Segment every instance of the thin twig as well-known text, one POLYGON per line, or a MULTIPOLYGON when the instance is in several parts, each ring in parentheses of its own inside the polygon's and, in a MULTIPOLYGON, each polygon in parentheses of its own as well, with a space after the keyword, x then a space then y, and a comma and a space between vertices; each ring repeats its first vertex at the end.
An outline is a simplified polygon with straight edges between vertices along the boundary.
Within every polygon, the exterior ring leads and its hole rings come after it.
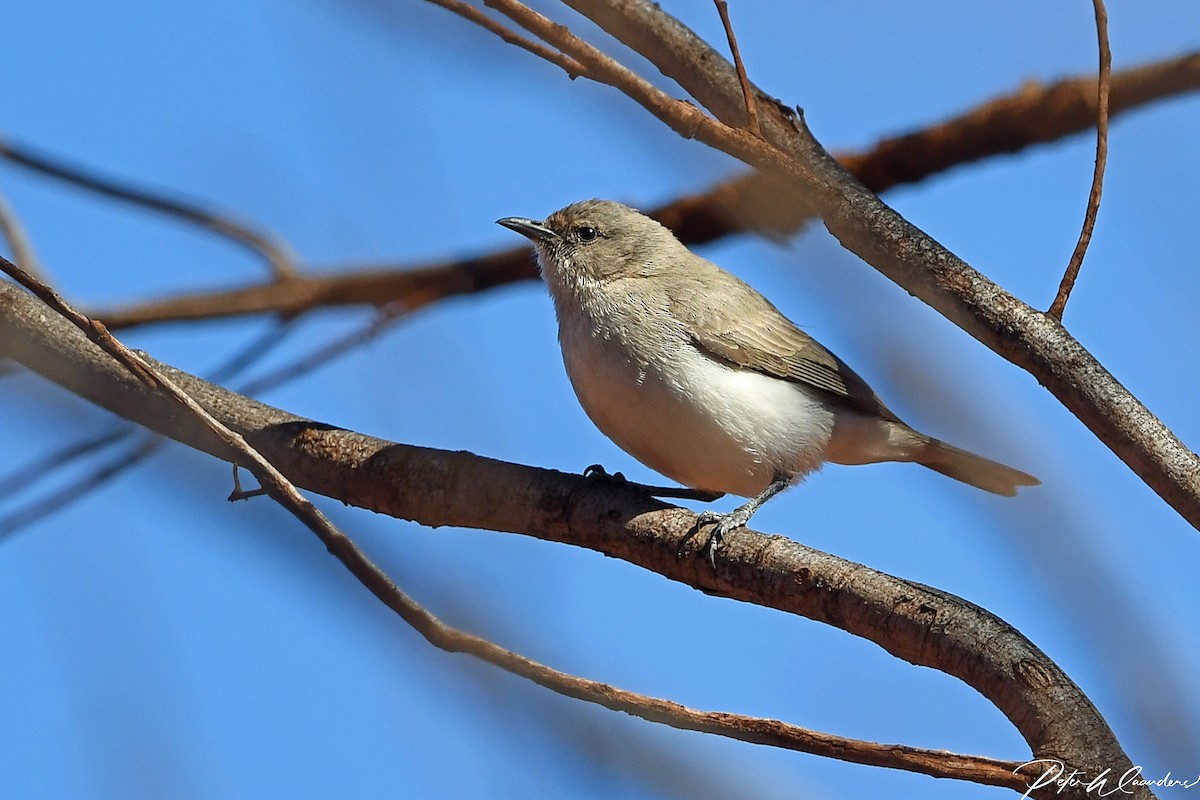
POLYGON ((293 316, 277 316, 273 324, 238 350, 208 375, 208 379, 216 383, 225 384, 263 358, 273 349, 279 346, 296 327, 297 318, 293 316))
MULTIPOLYGON (((640 104, 685 139, 701 136, 706 143, 713 143, 714 135, 724 138, 744 136, 761 145, 766 145, 762 139, 744 131, 730 128, 691 103, 671 97, 629 68, 571 32, 565 25, 559 24, 517 0, 484 0, 488 6, 496 9, 527 30, 583 64, 591 80, 618 89, 640 104)), ((792 165, 779 154, 770 160, 773 166, 785 169, 792 165)))
POLYGON ((224 215, 209 211, 141 189, 135 188, 94 174, 75 166, 69 166, 56 159, 37 153, 0 138, 0 156, 16 164, 100 194, 137 205, 187 221, 219 234, 248 247, 267 262, 276 280, 284 280, 295 275, 294 259, 288 246, 276 237, 253 229, 224 215))
POLYGON ((232 468, 232 473, 233 489, 227 499, 231 502, 243 501, 268 494, 267 490, 261 486, 248 490, 242 488, 240 476, 241 467, 235 463, 232 468))
POLYGON ((365 326, 324 344, 307 354, 270 372, 260 376, 240 387, 240 393, 253 396, 304 375, 332 361, 338 357, 375 338, 406 315, 408 309, 398 304, 382 310, 365 326))
POLYGON ((133 446, 104 461, 95 468, 40 500, 28 504, 8 515, 0 518, 0 540, 8 538, 23 528, 66 509, 70 505, 77 502, 157 451, 166 441, 160 437, 152 434, 144 436, 133 446))
MULTIPOLYGON (((5 517, 0 518, 0 537, 9 535, 78 501, 135 466, 155 451, 163 443, 159 437, 150 436, 147 441, 137 444, 121 455, 108 459, 66 487, 5 517)), ((129 440, 138 428, 125 424, 106 433, 75 442, 0 476, 0 498, 10 499, 67 466, 113 444, 129 440)), ((283 339, 283 334, 294 325, 295 320, 280 318, 265 334, 237 353, 208 377, 219 384, 238 374, 283 339)))
POLYGON ((727 0, 714 0, 723 25, 742 89, 748 120, 748 129, 761 138, 761 129, 754 91, 748 77, 729 16, 727 0))
MULTIPOLYGON (((152 435, 148 441, 136 446, 124 454, 104 462, 87 474, 56 493, 0 519, 0 538, 9 535, 76 502, 135 466, 155 451, 163 443, 161 438, 152 435)), ((243 393, 255 394, 288 382, 330 361, 381 332, 400 315, 391 313, 375 320, 367 330, 333 342, 309 355, 249 383, 243 389, 243 393)), ((115 442, 127 439, 134 429, 126 427, 68 446, 0 479, 0 497, 10 498, 15 492, 47 476, 67 460, 75 460, 115 442)), ((282 338, 282 334, 294 325, 295 319, 278 318, 278 323, 214 372, 209 378, 218 383, 226 381, 245 369, 282 338)), ((267 494, 266 489, 242 490, 238 482, 238 469, 234 466, 235 487, 228 500, 243 500, 267 494)))
POLYGON ((1092 236, 1100 204, 1108 149, 1109 104, 1111 81, 1111 54, 1107 28, 1107 13, 1103 0, 1093 0, 1099 52, 1099 75, 1097 89, 1097 138, 1094 171, 1082 230, 1055 297, 1047 313, 1054 318, 1061 321, 1068 300, 1077 279, 1092 236))
POLYGON ((520 36, 473 6, 459 0, 426 0, 444 8, 493 33, 506 43, 516 46, 562 68, 572 80, 586 74, 586 69, 575 60, 542 44, 520 36))
POLYGON ((4 198, 0 196, 0 235, 7 243, 14 262, 30 273, 46 281, 44 272, 36 257, 31 243, 24 228, 12 207, 4 198))
MULTIPOLYGON (((183 408, 218 439, 225 456, 249 469, 269 495, 303 522, 368 590, 405 620, 433 645, 446 651, 470 654, 558 693, 682 729, 715 733, 735 739, 835 757, 848 761, 907 770, 940 777, 949 777, 1022 790, 1027 785, 1015 771, 1019 763, 901 745, 883 745, 813 731, 773 720, 719 712, 701 712, 670 701, 649 697, 555 670, 477 636, 446 625, 407 595, 310 501, 305 498, 287 478, 240 435, 223 424, 167 376, 111 336, 96 343, 128 369, 130 363, 137 364, 139 380, 145 372, 153 376, 152 388, 183 408)), ((34 293, 91 338, 92 322, 15 265, 0 256, 0 268, 34 293)))
POLYGON ((102 323, 74 310, 54 289, 5 259, 0 258, 0 267, 19 283, 49 306, 57 311, 82 330, 90 340, 102 349, 110 353, 131 373, 140 381, 152 389, 158 388, 158 379, 153 370, 146 367, 143 360, 118 342, 102 323))
POLYGON ((132 427, 125 423, 108 432, 69 444, 35 460, 31 463, 23 464, 0 476, 0 498, 7 500, 35 485, 56 469, 64 467, 67 463, 76 461, 126 439, 132 427))
MULTIPOLYGON (((107 458, 67 485, 39 500, 32 501, 10 514, 0 519, 0 538, 14 533, 18 530, 52 515, 81 500, 139 463, 151 454, 163 440, 152 435, 118 455, 107 458)), ((118 444, 130 441, 140 429, 125 423, 105 433, 75 442, 52 452, 28 464, 22 465, 5 476, 0 476, 0 498, 11 500, 20 492, 31 491, 37 483, 47 482, 62 471, 68 469, 72 462, 80 462, 92 454, 118 444)))

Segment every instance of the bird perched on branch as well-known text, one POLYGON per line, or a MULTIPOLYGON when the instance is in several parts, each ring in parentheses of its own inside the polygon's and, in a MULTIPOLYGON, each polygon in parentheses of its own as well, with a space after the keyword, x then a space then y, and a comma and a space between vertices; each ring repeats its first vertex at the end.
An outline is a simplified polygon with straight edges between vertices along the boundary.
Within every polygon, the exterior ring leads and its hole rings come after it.
POLYGON ((497 222, 531 239, 556 310, 564 364, 580 403, 599 430, 644 464, 691 488, 752 498, 729 514, 702 513, 699 524, 717 523, 710 542, 710 556, 726 533, 744 525, 764 502, 824 463, 861 464, 890 461, 913 462, 989 492, 1012 497, 1020 486, 1038 485, 1036 477, 924 435, 903 423, 853 370, 789 320, 751 286, 689 250, 663 225, 631 208, 612 201, 590 200, 565 207, 541 221, 510 216, 497 222))

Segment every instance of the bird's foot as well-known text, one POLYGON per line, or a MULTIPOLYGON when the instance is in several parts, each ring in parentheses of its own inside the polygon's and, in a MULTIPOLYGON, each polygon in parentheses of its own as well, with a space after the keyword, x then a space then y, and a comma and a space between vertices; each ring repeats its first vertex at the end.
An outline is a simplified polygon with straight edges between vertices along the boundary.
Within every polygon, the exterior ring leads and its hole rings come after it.
POLYGON ((701 526, 715 523, 716 527, 712 531, 707 548, 710 563, 715 570, 715 554, 722 540, 730 531, 746 526, 750 519, 763 504, 790 485, 793 476, 783 473, 778 473, 767 487, 756 496, 732 511, 725 514, 720 514, 710 511, 706 511, 698 515, 696 526, 693 530, 698 531, 701 526))
POLYGON ((627 484, 628 482, 622 473, 619 472, 611 474, 607 472, 603 466, 599 464, 592 464, 584 469, 582 474, 584 478, 607 480, 617 483, 627 484))
POLYGON ((630 482, 620 472, 609 474, 600 464, 592 464, 583 471, 584 478, 607 480, 634 488, 652 497, 679 499, 687 499, 705 502, 711 502, 724 496, 723 492, 713 492, 683 487, 660 487, 630 482))
POLYGON ((711 511, 704 511, 697 516, 696 529, 698 530, 703 526, 715 524, 705 548, 711 567, 716 568, 715 559, 716 553, 721 543, 727 534, 739 528, 745 527, 753 514, 753 509, 748 509, 746 504, 732 511, 722 514, 711 511))

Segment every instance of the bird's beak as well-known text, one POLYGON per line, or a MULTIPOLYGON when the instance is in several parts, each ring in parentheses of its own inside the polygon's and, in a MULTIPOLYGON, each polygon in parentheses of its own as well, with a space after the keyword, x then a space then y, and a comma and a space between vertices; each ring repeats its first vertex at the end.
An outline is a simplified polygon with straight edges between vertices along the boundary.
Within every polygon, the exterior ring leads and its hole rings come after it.
POLYGON ((497 223, 521 234, 536 243, 541 242, 550 242, 560 239, 559 235, 541 222, 530 219, 517 217, 509 217, 497 220, 497 223))

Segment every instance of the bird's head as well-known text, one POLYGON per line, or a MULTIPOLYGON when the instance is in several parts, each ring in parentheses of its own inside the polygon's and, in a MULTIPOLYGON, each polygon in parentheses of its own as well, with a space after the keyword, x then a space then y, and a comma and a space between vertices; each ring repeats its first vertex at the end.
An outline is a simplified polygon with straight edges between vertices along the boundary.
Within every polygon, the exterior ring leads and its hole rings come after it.
POLYGON ((684 248, 672 233, 656 221, 627 206, 612 201, 592 199, 572 204, 553 213, 542 222, 513 216, 497 222, 529 238, 537 248, 543 273, 548 281, 567 283, 590 280, 604 282, 626 277, 649 277, 659 273, 675 252, 684 248))

